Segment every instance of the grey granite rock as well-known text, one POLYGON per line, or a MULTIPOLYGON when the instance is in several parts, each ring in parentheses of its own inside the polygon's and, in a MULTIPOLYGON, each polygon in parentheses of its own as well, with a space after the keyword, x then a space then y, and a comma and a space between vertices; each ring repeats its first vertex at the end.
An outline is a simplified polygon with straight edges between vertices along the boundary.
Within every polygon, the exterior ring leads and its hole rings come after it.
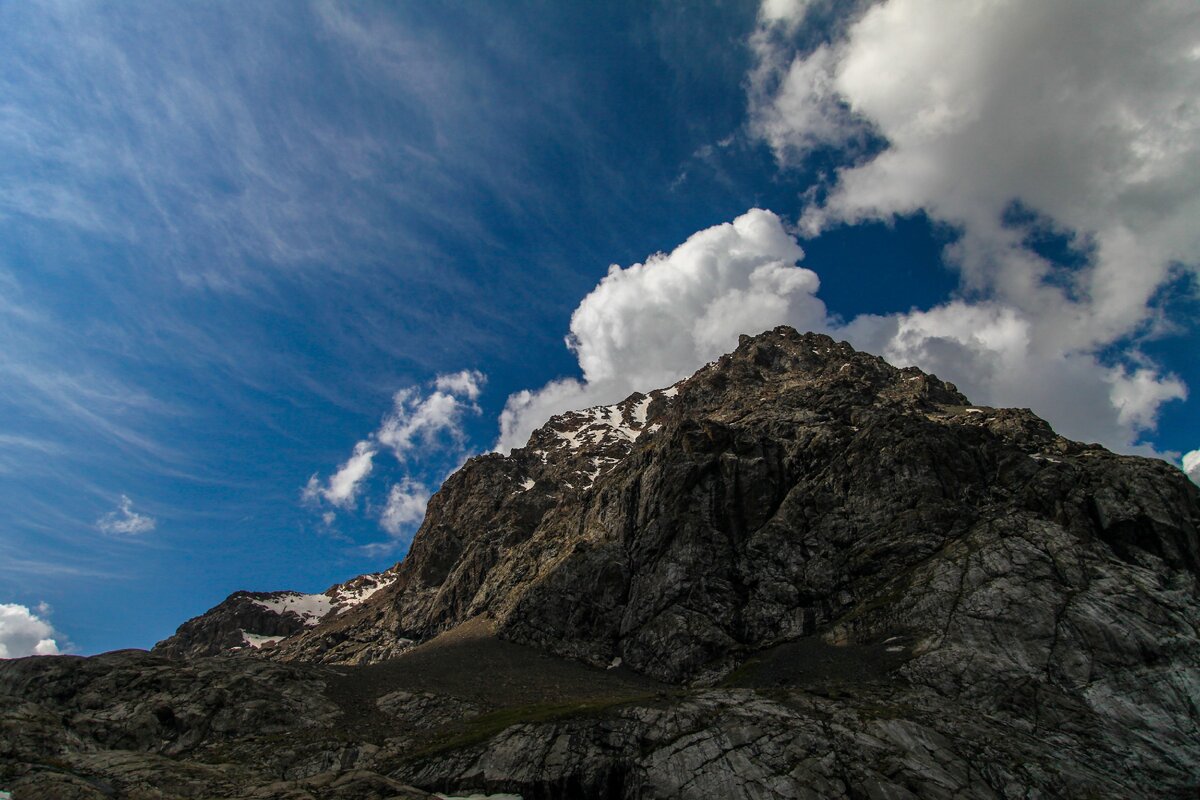
POLYGON ((200 618, 159 648, 180 661, 125 653, 90 659, 38 659, 0 664, 0 780, 30 787, 62 784, 62 796, 141 796, 160 774, 168 796, 336 798, 410 792, 514 792, 532 798, 1085 797, 1195 796, 1200 784, 1200 490, 1171 465, 1062 439, 1029 410, 975 407, 952 386, 912 368, 899 369, 827 337, 780 328, 753 338, 685 381, 605 407, 555 416, 518 451, 476 457, 444 482, 404 562, 327 605, 331 611, 287 632, 275 646, 204 659, 196 654, 228 651, 229 631, 264 625, 239 599, 200 618), (427 681, 422 669, 469 677, 427 681), (452 637, 469 630, 505 640, 452 637))

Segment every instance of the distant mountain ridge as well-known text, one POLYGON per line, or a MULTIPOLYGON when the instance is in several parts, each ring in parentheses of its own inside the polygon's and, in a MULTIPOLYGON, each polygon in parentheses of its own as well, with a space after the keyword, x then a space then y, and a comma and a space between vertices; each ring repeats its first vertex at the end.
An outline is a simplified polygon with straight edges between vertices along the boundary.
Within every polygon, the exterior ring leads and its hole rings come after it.
POLYGON ((344 583, 336 584, 321 594, 307 594, 288 590, 265 592, 239 591, 232 594, 221 603, 203 614, 182 624, 174 635, 156 644, 153 651, 172 658, 194 658, 250 648, 255 649, 272 646, 284 638, 296 634, 359 605, 396 580, 396 569, 392 568, 383 572, 360 575, 344 583))

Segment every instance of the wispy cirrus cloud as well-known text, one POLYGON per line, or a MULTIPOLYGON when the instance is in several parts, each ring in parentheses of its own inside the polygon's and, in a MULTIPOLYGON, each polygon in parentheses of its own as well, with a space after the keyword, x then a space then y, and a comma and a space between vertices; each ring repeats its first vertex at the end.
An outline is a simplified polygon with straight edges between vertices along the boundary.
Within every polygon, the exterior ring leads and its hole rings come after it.
POLYGON ((135 4, 117 17, 87 3, 77 6, 7 7, 0 15, 12 35, 6 37, 12 68, 0 76, 7 101, 0 119, 0 149, 9 165, 25 165, 18 179, 0 183, 0 215, 26 215, 147 248, 161 263, 188 264, 176 276, 197 285, 226 291, 257 280, 248 260, 289 266, 331 253, 355 237, 374 236, 374 228, 354 219, 344 203, 328 204, 314 190, 341 174, 362 174, 377 147, 351 145, 362 132, 337 130, 331 118, 317 114, 291 93, 272 92, 267 83, 278 78, 277 64, 288 63, 286 36, 259 37, 250 32, 267 25, 298 27, 275 3, 239 10, 236 22, 218 7, 177 9, 169 16, 135 4), (199 270, 183 248, 198 248, 219 257, 199 270), (269 95, 284 107, 267 108, 260 101, 269 95), (190 243, 184 246, 176 237, 186 230, 190 243), (116 194, 122 198, 118 207, 107 201, 116 194))
MULTIPOLYGON (((0 6, 0 95, 0 383, 0 468, 7 480, 0 497, 13 511, 9 529, 30 558, 52 564, 58 551, 77 568, 127 562, 117 537, 95 537, 98 516, 115 529, 138 524, 104 508, 117 490, 155 498, 157 510, 186 499, 193 485, 217 486, 246 503, 270 503, 288 479, 279 464, 299 451, 297 430, 378 405, 379 364, 391 382, 438 366, 435 350, 410 331, 439 330, 464 351, 491 341, 475 310, 449 319, 429 297, 455 296, 466 307, 479 282, 463 277, 445 243, 486 250, 492 235, 462 200, 541 191, 537 182, 514 188, 499 165, 519 162, 520 126, 500 124, 511 105, 495 99, 499 79, 485 67, 492 56, 445 46, 457 33, 446 26, 410 24, 411 10, 266 2, 247 9, 228 2, 169 11, 136 0, 118 10, 91 2, 0 6), (389 65, 345 31, 347 23, 383 46, 408 48, 417 61, 389 65), (292 427, 279 422, 296 407, 311 415, 292 427)), ((361 482, 348 472, 341 483, 351 493, 361 482)), ((223 524, 234 538, 238 519, 223 524)))
MULTIPOLYGON (((580 85, 593 86, 592 75, 546 68, 535 48, 558 47, 558 34, 526 36, 533 10, 456 9, 265 0, 250 7, 228 1, 169 9, 141 0, 115 7, 87 1, 0 5, 0 341, 0 470, 0 501, 7 510, 0 573, 32 596, 74 575, 78 589, 104 601, 82 613, 111 618, 132 595, 96 586, 113 573, 149 588, 148 572, 187 560, 225 576, 238 569, 197 545, 217 532, 230 547, 254 540, 254 554, 288 542, 310 513, 295 503, 296 464, 313 465, 313 450, 336 453, 320 471, 317 520, 354 530, 353 513, 382 525, 393 482, 435 486, 444 475, 419 463, 427 432, 398 422, 356 459, 344 426, 389 402, 380 389, 488 358, 521 360, 502 351, 511 332, 530 337, 538 321, 560 308, 549 287, 578 267, 565 254, 585 212, 558 187, 563 164, 588 156, 586 197, 619 198, 606 159, 595 157, 596 136, 579 125, 580 85), (97 523, 137 527, 112 505, 121 490, 134 498, 130 513, 170 521, 171 536, 97 534, 97 523)), ((285 581, 298 559, 279 558, 256 581, 285 581)), ((459 464, 461 445, 444 429, 436 437, 459 464)), ((409 512, 386 516, 402 536, 409 512)), ((472 402, 462 383, 443 392, 472 402)), ((338 548, 332 537, 321 537, 314 548, 338 548)), ((342 577, 330 558, 328 581, 342 577)))
POLYGON ((485 53, 455 51, 446 42, 458 32, 411 10, 265 2, 249 9, 220 4, 161 12, 152 4, 131 4, 118 15, 95 3, 0 7, 0 41, 6 52, 6 68, 0 71, 0 223, 9 241, 54 240, 56 248, 33 262, 60 286, 64 274, 98 303, 94 316, 68 304, 50 304, 33 275, 0 289, 0 311, 24 317, 8 329, 23 343, 8 350, 6 368, 25 408, 47 399, 61 406, 57 415, 122 438, 125 446, 165 454, 167 443, 131 422, 121 408, 89 403, 81 394, 100 388, 109 399, 152 394, 128 376, 124 362, 131 353, 144 364, 181 365, 262 391, 284 376, 292 387, 353 408, 363 395, 357 374, 314 380, 307 355, 263 345, 271 333, 230 335, 204 321, 210 297, 238 304, 239 319, 294 320, 300 301, 328 296, 329 286, 359 294, 353 314, 336 315, 309 301, 320 322, 346 331, 330 348, 347 351, 347 360, 422 363, 428 351, 393 331, 454 324, 465 343, 487 338, 466 319, 435 318, 421 301, 406 304, 398 327, 396 305, 378 300, 396 291, 452 294, 462 303, 480 289, 450 268, 444 241, 467 242, 485 251, 495 239, 477 215, 461 213, 462 196, 489 197, 525 215, 542 195, 541 182, 513 176, 527 159, 525 131, 570 128, 570 114, 541 100, 545 114, 514 113, 517 95, 530 101, 528 82, 509 82, 495 62, 521 68, 525 55, 493 24, 485 53), (86 371, 63 363, 83 349, 88 354, 86 371), (94 258, 98 250, 119 258, 94 258))

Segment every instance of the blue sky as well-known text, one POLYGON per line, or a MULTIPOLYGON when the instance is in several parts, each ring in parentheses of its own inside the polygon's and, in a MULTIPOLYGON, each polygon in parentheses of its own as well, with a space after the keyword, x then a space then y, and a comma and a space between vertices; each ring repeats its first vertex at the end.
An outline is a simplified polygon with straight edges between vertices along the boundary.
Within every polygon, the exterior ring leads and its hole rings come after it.
POLYGON ((1085 2, 960 4, 923 0, 855 4, 770 0, 766 3, 480 4, 193 3, 54 3, 0 5, 0 507, 0 649, 87 652, 149 645, 238 588, 317 590, 401 558, 425 497, 467 455, 513 444, 550 413, 669 383, 750 334, 783 322, 821 330, 955 381, 980 403, 1032 406, 1067 434, 1176 461, 1200 446, 1194 396, 1200 383, 1196 319, 1200 199, 1200 20, 1185 4, 1145 3, 1141 26, 1085 2))

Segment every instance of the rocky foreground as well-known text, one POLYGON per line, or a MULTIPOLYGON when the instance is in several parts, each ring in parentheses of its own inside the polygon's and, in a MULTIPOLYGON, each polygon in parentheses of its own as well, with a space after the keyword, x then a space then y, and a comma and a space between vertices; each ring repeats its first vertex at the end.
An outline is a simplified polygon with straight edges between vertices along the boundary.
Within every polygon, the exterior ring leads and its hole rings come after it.
POLYGON ((334 587, 323 595, 238 593, 149 652, 124 651, 91 658, 49 657, 0 662, 0 787, 21 798, 419 798, 434 793, 515 793, 524 798, 878 798, 1195 797, 1200 790, 1200 491, 1171 465, 1065 440, 1027 410, 975 407, 952 386, 912 368, 901 370, 826 337, 781 328, 753 338, 676 386, 550 420, 522 450, 473 458, 435 495, 408 557, 391 570, 334 587))

